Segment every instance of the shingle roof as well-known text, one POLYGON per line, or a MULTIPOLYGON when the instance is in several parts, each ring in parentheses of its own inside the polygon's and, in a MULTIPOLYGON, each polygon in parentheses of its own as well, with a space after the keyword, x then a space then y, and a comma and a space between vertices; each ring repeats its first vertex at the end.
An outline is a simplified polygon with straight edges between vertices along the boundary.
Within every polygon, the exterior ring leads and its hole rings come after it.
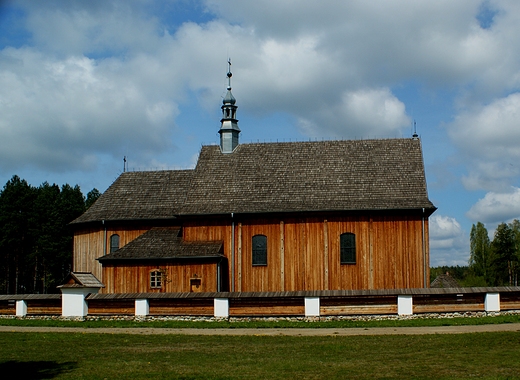
POLYGON ((428 197, 420 141, 411 139, 389 139, 383 140, 328 141, 312 142, 241 144, 230 154, 222 154, 218 146, 203 146, 192 180, 188 196, 182 212, 186 214, 209 214, 229 213, 355 210, 412 209, 435 209, 428 197))
POLYGON ((79 223, 92 221, 111 220, 158 219, 174 218, 178 214, 183 203, 193 170, 167 170, 161 171, 127 172, 120 175, 116 180, 106 191, 85 213, 71 223, 79 223))
POLYGON ((66 279, 63 285, 58 286, 58 288, 99 288, 106 287, 90 272, 71 272, 66 279))
POLYGON ((457 280, 451 276, 447 273, 439 275, 431 282, 430 287, 433 288, 459 288, 461 287, 457 280))
POLYGON ((155 227, 145 233, 118 250, 105 256, 98 258, 99 261, 104 263, 114 260, 134 260, 138 259, 143 260, 158 259, 165 260, 186 259, 195 258, 199 259, 204 258, 218 258, 223 257, 222 250, 223 242, 219 241, 207 242, 186 242, 181 239, 180 228, 155 227))
POLYGON ((233 153, 223 154, 218 146, 203 146, 195 170, 123 173, 86 213, 72 223, 105 220, 156 219, 188 215, 284 212, 423 209, 433 212, 435 207, 428 198, 420 140, 402 139, 240 144, 233 153))

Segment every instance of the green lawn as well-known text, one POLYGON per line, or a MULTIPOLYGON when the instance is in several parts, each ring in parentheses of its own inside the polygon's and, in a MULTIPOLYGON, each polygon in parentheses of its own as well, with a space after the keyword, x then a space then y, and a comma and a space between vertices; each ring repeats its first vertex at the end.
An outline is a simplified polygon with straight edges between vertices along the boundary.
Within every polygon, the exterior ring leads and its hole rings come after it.
POLYGON ((11 333, 0 333, 0 374, 12 374, 19 370, 22 379, 142 379, 146 378, 167 379, 273 379, 414 378, 429 379, 474 378, 520 378, 520 333, 487 333, 454 335, 318 337, 262 336, 191 336, 169 335, 127 335, 63 333, 11 333))
POLYGON ((106 319, 77 321, 73 320, 53 319, 9 318, 0 318, 0 326, 31 326, 64 327, 122 327, 126 328, 139 327, 168 328, 344 328, 359 327, 363 328, 376 327, 409 327, 432 326, 474 325, 508 323, 520 323, 520 314, 506 314, 496 316, 476 317, 436 318, 397 319, 367 320, 369 321, 352 320, 312 322, 306 321, 294 321, 281 319, 277 321, 257 320, 244 322, 214 321, 197 321, 163 320, 142 321, 130 320, 110 320, 106 319))

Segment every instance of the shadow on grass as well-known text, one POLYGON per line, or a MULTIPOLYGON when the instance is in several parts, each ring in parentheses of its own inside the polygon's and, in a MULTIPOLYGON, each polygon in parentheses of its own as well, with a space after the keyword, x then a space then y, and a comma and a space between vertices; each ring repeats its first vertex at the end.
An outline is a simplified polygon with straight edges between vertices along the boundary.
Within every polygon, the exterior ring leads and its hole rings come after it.
POLYGON ((9 374, 10 377, 14 379, 51 379, 63 373, 69 372, 73 370, 77 367, 77 363, 73 362, 68 362, 60 363, 53 361, 7 361, 3 362, 0 362, 0 374, 9 374))

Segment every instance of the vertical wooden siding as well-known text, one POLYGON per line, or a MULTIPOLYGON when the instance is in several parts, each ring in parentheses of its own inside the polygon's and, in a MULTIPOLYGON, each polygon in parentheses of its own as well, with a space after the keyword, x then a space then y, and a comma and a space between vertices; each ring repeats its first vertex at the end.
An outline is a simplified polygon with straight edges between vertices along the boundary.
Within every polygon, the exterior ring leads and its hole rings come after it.
POLYGON ((106 229, 106 241, 105 238, 105 230, 101 228, 96 228, 79 230, 75 232, 74 237, 73 264, 73 271, 78 272, 91 272, 102 282, 104 282, 101 264, 96 259, 103 256, 105 252, 108 254, 110 250, 110 236, 117 233, 120 237, 120 248, 127 244, 150 229, 150 227, 130 228, 119 227, 106 229))
MULTIPOLYGON (((209 220, 190 220, 183 223, 183 240, 188 241, 211 241, 220 240, 224 242, 224 254, 228 260, 229 276, 223 276, 229 282, 223 286, 236 291, 278 291, 364 289, 419 288, 428 286, 429 272, 429 235, 427 218, 424 223, 424 236, 425 242, 423 248, 423 224, 420 213, 414 216, 392 215, 341 216, 323 217, 258 218, 238 216, 209 220), (339 236, 347 231, 356 234, 356 264, 340 264, 339 236), (268 266, 252 266, 252 237, 259 234, 268 236, 268 266), (234 223, 234 258, 232 254, 232 223, 234 223)), ((96 259, 102 256, 106 245, 107 253, 110 248, 110 236, 115 233, 119 234, 121 247, 147 231, 150 227, 132 228, 107 228, 106 237, 103 229, 87 229, 76 232, 74 239, 74 271, 90 271, 107 286, 104 292, 118 292, 138 285, 123 286, 123 273, 132 278, 138 277, 136 268, 108 269, 103 274, 101 266, 96 259)), ((198 271, 198 266, 190 264, 185 266, 182 274, 180 267, 172 271, 171 276, 186 279, 189 271, 198 271)), ((139 290, 124 290, 129 291, 148 291, 148 270, 152 267, 142 267, 149 269, 139 274, 139 290)), ((167 285, 170 291, 189 291, 189 285, 184 281, 177 280, 167 285)), ((209 281, 203 280, 205 291, 216 291, 216 279, 209 281)))
POLYGON ((76 231, 74 235, 73 262, 73 266, 72 270, 76 272, 92 272, 98 279, 102 281, 102 267, 96 259, 97 258, 103 255, 103 242, 104 230, 95 229, 87 230, 76 231))
POLYGON ((102 292, 107 293, 135 293, 158 292, 190 292, 190 279, 195 278, 201 279, 201 289, 198 291, 207 292, 217 292, 217 263, 205 264, 189 263, 187 264, 147 265, 105 265, 104 270, 104 280, 105 287, 102 292), (150 272, 154 270, 161 270, 163 273, 163 286, 160 288, 150 288, 150 272))
MULTIPOLYGON (((234 277, 230 273, 229 280, 234 279, 234 290, 247 292, 316 290, 422 288, 429 276, 428 222, 424 222, 424 234, 425 242, 423 250, 423 229, 421 216, 388 215, 384 216, 368 216, 335 216, 327 218, 310 217, 302 218, 247 218, 235 216, 234 269, 234 277), (340 264, 340 234, 350 232, 356 234, 356 264, 340 264), (268 266, 252 266, 252 237, 259 234, 268 236, 268 266)), ((196 222, 184 225, 184 238, 189 241, 204 240, 224 240, 224 253, 230 261, 229 269, 232 270, 231 257, 231 219, 227 218, 202 226, 197 226, 196 222)))

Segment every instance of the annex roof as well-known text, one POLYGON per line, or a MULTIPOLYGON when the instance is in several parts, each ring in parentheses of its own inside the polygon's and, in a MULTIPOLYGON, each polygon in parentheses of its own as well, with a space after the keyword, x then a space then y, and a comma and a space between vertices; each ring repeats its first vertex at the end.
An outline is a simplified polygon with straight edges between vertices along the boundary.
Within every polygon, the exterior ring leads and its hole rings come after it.
POLYGON ((421 146, 419 139, 394 139, 240 144, 232 153, 222 153, 219 146, 203 146, 195 170, 139 172, 124 172, 95 203, 88 211, 72 223, 77 223, 106 220, 170 219, 184 215, 209 215, 214 214, 339 211, 426 209, 429 214, 436 209, 428 198, 421 146))
POLYGON ((97 258, 100 262, 105 263, 110 261, 133 260, 168 260, 191 259, 204 259, 219 258, 223 257, 222 251, 223 241, 201 242, 184 242, 181 236, 179 228, 155 227, 145 233, 118 250, 110 254, 97 258))

